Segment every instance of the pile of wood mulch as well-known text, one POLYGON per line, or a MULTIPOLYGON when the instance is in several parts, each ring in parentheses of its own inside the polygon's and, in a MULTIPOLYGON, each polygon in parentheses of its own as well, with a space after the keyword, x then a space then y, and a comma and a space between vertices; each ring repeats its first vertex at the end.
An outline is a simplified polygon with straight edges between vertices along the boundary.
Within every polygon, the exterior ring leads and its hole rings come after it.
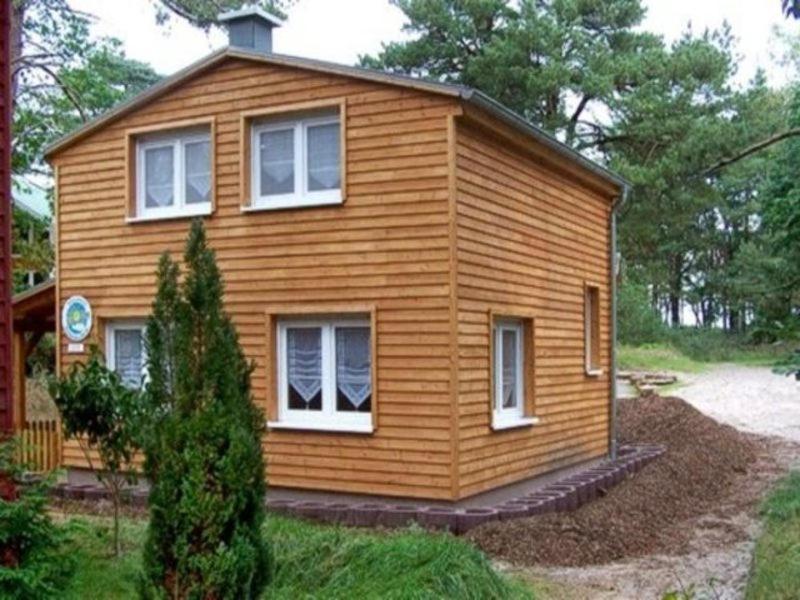
POLYGON ((692 537, 694 519, 710 512, 719 513, 721 505, 740 512, 743 508, 730 500, 740 486, 745 485, 748 473, 754 471, 764 443, 761 439, 741 432, 710 419, 680 399, 651 396, 646 398, 622 400, 619 409, 619 430, 621 443, 654 443, 667 445, 667 452, 629 480, 613 489, 605 496, 571 513, 549 514, 520 520, 489 523, 471 531, 467 537, 492 556, 520 565, 584 566, 659 553, 676 554, 685 552, 692 537))

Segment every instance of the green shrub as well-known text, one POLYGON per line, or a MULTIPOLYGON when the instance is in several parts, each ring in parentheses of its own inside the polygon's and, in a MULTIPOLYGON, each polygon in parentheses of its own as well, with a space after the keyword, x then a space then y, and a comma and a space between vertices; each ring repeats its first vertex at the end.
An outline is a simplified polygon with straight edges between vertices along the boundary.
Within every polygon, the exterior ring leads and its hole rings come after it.
POLYGON ((667 333, 667 329, 659 314, 652 306, 646 286, 629 279, 624 279, 618 289, 617 302, 618 322, 618 339, 620 343, 628 345, 638 345, 663 341, 667 333))
POLYGON ((77 441, 96 477, 109 493, 114 507, 114 552, 120 554, 119 514, 123 490, 126 484, 133 484, 136 480, 136 473, 130 467, 134 454, 140 448, 141 396, 138 390, 128 388, 117 373, 106 367, 96 348, 93 348, 86 364, 75 363, 64 377, 51 380, 50 392, 60 413, 62 426, 66 437, 77 441), (98 452, 100 465, 94 465, 91 452, 98 452))
POLYGON ((786 346, 781 344, 765 345, 756 344, 746 335, 729 332, 714 328, 693 328, 687 327, 668 331, 667 339, 672 346, 680 352, 696 361, 705 362, 736 362, 772 364, 786 353, 786 346))
POLYGON ((158 267, 158 290, 146 331, 149 381, 145 391, 147 410, 151 418, 145 434, 145 472, 151 482, 150 521, 144 553, 145 577, 141 586, 144 597, 194 598, 255 598, 268 579, 269 565, 268 547, 261 535, 264 512, 265 483, 260 431, 263 427, 263 417, 252 402, 250 387, 251 367, 244 358, 233 324, 222 308, 223 285, 213 252, 208 248, 201 220, 192 224, 184 258, 187 271, 183 283, 179 283, 179 266, 164 254, 158 267))
POLYGON ((19 484, 23 469, 13 461, 18 446, 13 440, 0 442, 0 597, 11 599, 36 599, 56 596, 69 576, 74 564, 69 557, 60 552, 66 533, 54 525, 47 512, 47 482, 19 484))

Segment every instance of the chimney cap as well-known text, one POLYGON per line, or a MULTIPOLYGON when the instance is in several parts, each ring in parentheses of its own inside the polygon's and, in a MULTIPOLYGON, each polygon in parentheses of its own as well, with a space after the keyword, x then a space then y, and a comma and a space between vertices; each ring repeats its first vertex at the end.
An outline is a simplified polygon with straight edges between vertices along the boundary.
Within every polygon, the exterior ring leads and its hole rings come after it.
POLYGON ((218 22, 225 22, 248 18, 259 18, 264 20, 274 27, 279 27, 284 24, 284 20, 276 16, 257 6, 251 5, 237 10, 227 11, 218 15, 218 22))

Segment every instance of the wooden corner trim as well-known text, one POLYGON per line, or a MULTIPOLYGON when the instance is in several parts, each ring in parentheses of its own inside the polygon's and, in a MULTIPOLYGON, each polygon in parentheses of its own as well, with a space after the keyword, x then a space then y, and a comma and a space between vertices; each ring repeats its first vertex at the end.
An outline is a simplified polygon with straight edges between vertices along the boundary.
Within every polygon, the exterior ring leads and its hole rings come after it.
POLYGON ((458 211, 457 200, 457 126, 454 114, 448 114, 447 119, 447 154, 448 176, 448 221, 449 307, 449 330, 450 374, 449 379, 451 420, 450 424, 451 446, 451 495, 455 500, 461 497, 460 476, 460 440, 459 380, 458 297, 458 232, 457 215, 458 211))

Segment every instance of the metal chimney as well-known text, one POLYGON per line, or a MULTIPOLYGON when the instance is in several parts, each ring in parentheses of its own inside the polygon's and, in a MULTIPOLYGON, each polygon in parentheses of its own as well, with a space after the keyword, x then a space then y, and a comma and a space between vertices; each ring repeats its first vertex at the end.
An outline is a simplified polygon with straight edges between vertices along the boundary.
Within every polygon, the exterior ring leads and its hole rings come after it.
POLYGON ((229 46, 232 48, 268 54, 272 52, 272 30, 282 25, 283 20, 256 6, 249 6, 237 10, 221 13, 218 17, 218 21, 227 27, 229 36, 229 46))

